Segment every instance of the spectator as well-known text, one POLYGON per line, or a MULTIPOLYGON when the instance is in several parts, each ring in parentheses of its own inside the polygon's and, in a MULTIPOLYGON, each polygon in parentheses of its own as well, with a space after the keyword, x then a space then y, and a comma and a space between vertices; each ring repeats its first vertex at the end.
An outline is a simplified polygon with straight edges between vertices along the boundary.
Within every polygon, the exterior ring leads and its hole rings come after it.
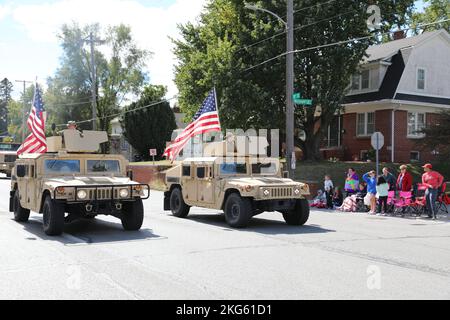
POLYGON ((369 214, 376 214, 376 194, 377 192, 376 187, 377 183, 376 178, 376 172, 372 171, 367 173, 363 176, 363 180, 367 183, 367 196, 370 202, 370 210, 369 214))
POLYGON ((389 192, 389 185, 386 180, 384 176, 379 176, 376 188, 378 201, 378 208, 377 212, 379 216, 380 215, 387 213, 387 203, 389 192))
POLYGON ((344 188, 347 194, 347 197, 354 194, 358 191, 359 183, 359 177, 356 172, 354 168, 350 168, 348 171, 347 178, 345 182, 345 188, 344 188))
POLYGON ((317 193, 316 197, 313 200, 310 206, 312 207, 321 208, 325 208, 326 206, 326 199, 325 194, 322 190, 318 190, 317 193))
POLYGON ((324 179, 324 188, 326 196, 327 207, 328 209, 332 209, 333 208, 333 204, 332 200, 333 192, 334 187, 333 182, 330 175, 326 175, 324 179))
POLYGON ((340 188, 338 187, 336 187, 333 194, 333 203, 334 207, 341 207, 343 203, 343 195, 340 188))
POLYGON ((406 170, 408 169, 406 165, 402 165, 400 168, 401 172, 397 180, 397 191, 406 192, 411 192, 413 187, 413 179, 412 175, 406 170))
POLYGON ((391 173, 390 172, 388 168, 383 168, 383 176, 386 182, 388 183, 389 187, 389 191, 396 191, 396 182, 397 180, 395 176, 391 173))
POLYGON ((433 167, 431 164, 427 164, 423 167, 425 172, 422 177, 422 184, 427 187, 426 194, 426 201, 428 212, 428 217, 436 221, 437 217, 436 202, 439 191, 439 188, 443 185, 444 179, 442 175, 436 171, 433 171, 433 167))

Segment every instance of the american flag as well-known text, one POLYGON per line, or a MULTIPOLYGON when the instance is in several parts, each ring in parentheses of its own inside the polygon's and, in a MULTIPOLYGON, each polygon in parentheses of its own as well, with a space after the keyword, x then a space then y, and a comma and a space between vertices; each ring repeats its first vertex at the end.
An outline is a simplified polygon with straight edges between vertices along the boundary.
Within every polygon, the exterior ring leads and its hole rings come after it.
POLYGON ((45 131, 44 106, 42 99, 41 91, 38 85, 36 83, 32 107, 27 123, 29 129, 31 133, 23 143, 17 152, 17 156, 25 153, 47 153, 47 147, 45 131))
POLYGON ((212 132, 221 131, 221 127, 217 107, 216 92, 214 88, 203 103, 199 111, 195 115, 192 121, 165 151, 163 155, 164 156, 172 161, 174 161, 180 152, 191 138, 197 135, 212 132))

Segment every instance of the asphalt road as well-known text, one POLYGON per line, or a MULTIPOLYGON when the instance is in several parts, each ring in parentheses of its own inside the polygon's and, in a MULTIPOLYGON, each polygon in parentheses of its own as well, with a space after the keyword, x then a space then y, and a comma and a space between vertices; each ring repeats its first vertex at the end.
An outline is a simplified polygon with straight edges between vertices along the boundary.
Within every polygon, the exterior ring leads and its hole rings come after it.
POLYGON ((8 210, 9 180, 0 180, 0 299, 412 299, 450 299, 450 221, 447 216, 437 222, 424 220, 377 217, 370 217, 364 214, 348 214, 314 211, 306 227, 288 227, 279 214, 269 213, 253 218, 250 228, 243 230, 232 230, 225 224, 223 216, 212 210, 194 209, 188 219, 177 219, 162 211, 162 192, 152 192, 151 198, 145 202, 145 224, 140 232, 123 232, 120 221, 107 217, 100 217, 93 221, 83 221, 67 226, 65 236, 52 238, 43 233, 41 216, 33 213, 29 223, 21 224, 14 222, 8 210))

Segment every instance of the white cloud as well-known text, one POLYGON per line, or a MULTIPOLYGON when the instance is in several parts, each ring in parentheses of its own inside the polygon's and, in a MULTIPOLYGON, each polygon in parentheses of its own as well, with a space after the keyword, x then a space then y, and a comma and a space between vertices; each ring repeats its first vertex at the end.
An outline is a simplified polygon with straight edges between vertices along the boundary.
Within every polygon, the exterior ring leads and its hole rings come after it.
POLYGON ((27 5, 17 6, 13 13, 14 19, 24 27, 29 37, 35 42, 53 43, 57 42, 57 36, 62 24, 75 21, 80 24, 99 23, 103 26, 114 25, 121 23, 130 25, 135 38, 141 47, 151 51, 155 54, 148 63, 150 74, 151 82, 155 84, 163 84, 169 87, 169 97, 176 93, 176 88, 173 82, 173 67, 175 60, 172 50, 173 46, 168 37, 177 37, 177 24, 193 21, 200 13, 207 0, 178 0, 172 5, 166 8, 149 7, 133 0, 63 0, 58 2, 35 5, 27 5))
POLYGON ((11 11, 9 6, 0 5, 0 20, 1 20, 6 17, 6 16, 10 14, 11 11))

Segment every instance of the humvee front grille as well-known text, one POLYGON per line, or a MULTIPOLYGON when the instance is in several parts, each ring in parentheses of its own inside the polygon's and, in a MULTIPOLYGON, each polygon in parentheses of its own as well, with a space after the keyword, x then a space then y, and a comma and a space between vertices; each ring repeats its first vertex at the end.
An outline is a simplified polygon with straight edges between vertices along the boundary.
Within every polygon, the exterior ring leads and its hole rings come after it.
POLYGON ((4 160, 4 162, 10 163, 14 163, 17 159, 17 156, 15 155, 5 155, 4 160))
POLYGON ((290 187, 278 187, 274 188, 269 189, 271 193, 270 197, 275 198, 292 198, 293 194, 293 189, 290 187))
POLYGON ((113 192, 111 188, 102 188, 104 189, 100 189, 92 190, 94 189, 89 190, 89 199, 106 200, 117 199, 118 197, 118 191, 116 188, 114 191, 114 197, 112 196, 112 192, 113 192))

